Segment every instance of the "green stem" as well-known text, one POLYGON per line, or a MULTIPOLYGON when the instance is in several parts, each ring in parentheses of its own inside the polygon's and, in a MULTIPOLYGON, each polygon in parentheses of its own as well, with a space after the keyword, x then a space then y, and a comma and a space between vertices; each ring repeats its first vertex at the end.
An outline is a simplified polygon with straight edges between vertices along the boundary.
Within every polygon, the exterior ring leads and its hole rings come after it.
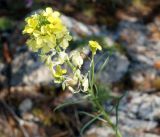
POLYGON ((91 88, 90 86, 91 90, 90 92, 93 98, 93 100, 96 102, 94 102, 96 106, 100 111, 104 117, 104 118, 108 123, 109 126, 115 131, 116 135, 116 137, 122 137, 121 133, 120 132, 117 128, 116 125, 114 125, 110 119, 109 115, 107 113, 102 105, 97 99, 96 94, 94 94, 94 87, 93 89, 94 85, 94 66, 95 68, 94 63, 94 54, 92 54, 91 70, 91 88))
POLYGON ((110 119, 109 115, 108 115, 102 105, 96 100, 95 99, 95 103, 97 107, 103 115, 105 120, 107 121, 109 126, 115 131, 116 135, 116 137, 122 137, 121 133, 120 132, 117 128, 112 122, 110 119))
POLYGON ((75 68, 72 64, 68 58, 66 62, 67 64, 70 68, 71 68, 74 73, 75 69, 75 68))
POLYGON ((93 92, 94 80, 94 55, 92 53, 92 57, 91 68, 91 86, 92 94, 95 94, 93 92))

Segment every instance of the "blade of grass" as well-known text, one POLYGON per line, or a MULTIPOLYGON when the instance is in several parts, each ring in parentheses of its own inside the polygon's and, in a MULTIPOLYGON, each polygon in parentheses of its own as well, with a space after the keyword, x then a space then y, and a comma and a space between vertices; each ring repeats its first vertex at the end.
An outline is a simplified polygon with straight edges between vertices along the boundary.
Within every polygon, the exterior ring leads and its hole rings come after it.
POLYGON ((83 134, 86 128, 88 127, 94 122, 102 115, 100 114, 98 115, 93 118, 88 122, 84 125, 80 131, 80 135, 83 136, 83 134))

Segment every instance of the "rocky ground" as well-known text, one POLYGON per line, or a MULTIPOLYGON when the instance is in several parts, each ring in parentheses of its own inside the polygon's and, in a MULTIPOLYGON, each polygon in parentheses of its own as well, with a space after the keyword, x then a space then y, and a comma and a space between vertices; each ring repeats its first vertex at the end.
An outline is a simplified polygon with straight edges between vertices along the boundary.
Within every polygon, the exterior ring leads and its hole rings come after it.
MULTIPOLYGON (((110 30, 103 26, 87 25, 72 18, 63 15, 62 19, 73 35, 75 42, 72 43, 72 46, 77 45, 81 45, 81 43, 85 37, 98 39, 103 45, 104 49, 103 53, 105 54, 104 58, 108 56, 110 50, 114 49, 108 64, 103 71, 99 79, 104 84, 113 85, 112 89, 119 94, 127 93, 120 103, 119 112, 119 126, 124 137, 160 137, 160 15, 155 17, 152 22, 145 24, 139 21, 120 21, 117 27, 114 31, 110 30)), ((20 33, 20 28, 17 27, 16 32, 8 33, 7 35, 2 33, 3 37, 9 37, 14 33, 15 33, 14 37, 11 37, 9 41, 3 40, 3 50, 5 54, 3 56, 3 61, 0 62, 0 98, 3 99, 11 95, 11 99, 16 102, 16 107, 11 104, 11 109, 3 101, 2 104, 8 111, 3 114, 1 110, 0 127, 0 137, 6 134, 9 136, 13 136, 11 134, 1 130, 6 128, 8 122, 4 123, 4 118, 12 124, 9 128, 16 128, 16 126, 12 119, 7 119, 5 113, 9 113, 8 115, 13 117, 25 137, 31 136, 34 137, 44 137, 48 136, 59 137, 68 137, 76 135, 67 130, 67 121, 63 127, 64 122, 63 118, 65 117, 73 127, 75 126, 64 113, 57 115, 61 117, 59 121, 54 119, 50 111, 65 98, 72 98, 71 93, 64 93, 60 96, 60 100, 55 98, 55 93, 48 93, 48 91, 52 91, 56 87, 52 87, 53 83, 49 70, 40 62, 35 54, 31 53, 24 44, 25 38, 21 37, 14 44, 9 42, 15 40, 20 33), (42 103, 42 110, 38 109, 39 105, 34 108, 34 104, 42 103), (42 112, 43 108, 48 102, 49 106, 45 109, 46 113, 42 112), (51 120, 61 125, 57 128, 56 124, 51 124, 51 120), (22 98, 19 100, 15 100, 18 95, 22 98), (45 126, 40 126, 43 120, 45 126), (47 96, 43 94, 47 91, 47 96), (65 126, 65 131, 61 131, 65 126), (32 134, 28 135, 28 130, 32 134), (38 96, 39 100, 35 100, 38 96), (17 45, 22 45, 18 47, 17 45)), ((93 124, 85 133, 84 137, 113 137, 113 131, 103 125, 93 124)), ((21 134, 15 129, 14 134, 21 134)), ((106 103, 106 107, 110 107, 111 104, 106 103)), ((87 60, 84 66, 84 70, 87 66, 87 60)), ((101 53, 96 56, 97 61, 101 53)), ((97 69, 101 61, 96 65, 97 69)), ((113 112, 113 120, 116 118, 113 112)), ((82 45, 85 46, 86 42, 82 45)))

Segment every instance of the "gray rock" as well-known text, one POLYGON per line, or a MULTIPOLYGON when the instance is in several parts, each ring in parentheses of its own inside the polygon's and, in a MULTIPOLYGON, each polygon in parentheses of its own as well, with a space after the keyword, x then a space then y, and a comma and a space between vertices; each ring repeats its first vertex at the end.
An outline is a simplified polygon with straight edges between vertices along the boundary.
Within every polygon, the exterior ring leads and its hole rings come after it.
MULTIPOLYGON (((114 52, 116 53, 113 53, 109 59, 109 61, 106 65, 102 72, 101 71, 100 76, 99 78, 102 83, 107 83, 105 82, 112 83, 119 82, 124 76, 127 72, 128 71, 129 63, 128 59, 123 55, 118 52, 114 52)), ((106 54, 103 58, 103 59, 98 62, 96 66, 97 71, 100 67, 108 56, 108 54, 106 54)), ((96 55, 96 59, 97 58, 101 55, 96 55)))
POLYGON ((129 116, 130 114, 134 115, 134 118, 139 118, 143 120, 151 120, 151 121, 155 120, 159 118, 160 102, 160 97, 156 95, 142 94, 135 91, 130 91, 126 97, 121 100, 119 109, 125 113, 125 115, 127 115, 129 116), (128 98, 130 98, 130 101, 128 101, 128 98))
POLYGON ((22 101, 19 106, 19 109, 21 113, 22 114, 29 111, 29 109, 30 111, 33 105, 33 103, 30 99, 26 99, 22 101))
POLYGON ((142 101, 140 105, 139 103, 139 110, 138 115, 143 119, 152 119, 150 120, 160 118, 158 115, 160 114, 160 97, 159 97, 155 95, 149 95, 151 96, 147 96, 143 97, 142 95, 142 101))
POLYGON ((48 68, 43 65, 35 54, 28 51, 25 51, 27 52, 17 54, 14 58, 13 62, 12 63, 12 75, 11 84, 12 86, 19 85, 29 85, 44 84, 48 84, 52 81, 52 77, 48 68))
POLYGON ((107 128, 107 131, 106 128, 107 127, 92 127, 90 130, 89 129, 85 135, 85 137, 113 137, 114 133, 110 128, 107 128))
POLYGON ((141 90, 149 90, 153 88, 157 88, 152 84, 152 81, 156 79, 159 75, 160 74, 158 69, 156 69, 154 65, 156 61, 158 61, 160 58, 160 40, 154 40, 150 38, 150 30, 148 26, 143 24, 130 22, 124 22, 122 21, 119 26, 119 30, 118 31, 119 37, 121 40, 125 50, 127 52, 127 56, 128 56, 131 62, 131 64, 129 68, 129 73, 131 80, 131 84, 132 82, 135 87, 139 86, 137 87, 141 90))
POLYGON ((63 22, 67 27, 72 34, 75 39, 76 41, 76 39, 80 39, 82 36, 86 36, 97 35, 95 36, 101 35, 106 33, 107 32, 102 30, 106 30, 104 28, 96 26, 97 25, 87 25, 72 18, 64 15, 62 15, 61 18, 63 22))
MULTIPOLYGON (((96 127, 94 126, 86 132, 84 137, 114 137, 115 135, 115 133, 108 127, 109 128, 105 127, 96 127)), ((126 127, 122 127, 120 128, 122 133, 122 136, 125 137, 160 137, 157 135, 143 132, 138 129, 132 129, 131 127, 127 126, 126 127)), ((144 122, 143 124, 145 124, 144 122)))

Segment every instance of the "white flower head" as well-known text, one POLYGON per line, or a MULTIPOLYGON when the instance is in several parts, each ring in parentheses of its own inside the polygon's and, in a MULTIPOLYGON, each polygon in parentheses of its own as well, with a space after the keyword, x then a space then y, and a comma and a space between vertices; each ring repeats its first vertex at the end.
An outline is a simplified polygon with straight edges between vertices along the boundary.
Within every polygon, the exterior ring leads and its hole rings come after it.
POLYGON ((70 86, 68 86, 68 89, 72 92, 74 93, 76 91, 70 86))
POLYGON ((66 80, 65 81, 67 86, 70 86, 68 85, 73 86, 77 85, 78 81, 78 79, 75 75, 73 76, 74 75, 66 77, 66 80))
POLYGON ((82 85, 84 93, 85 92, 88 90, 89 84, 88 83, 88 79, 86 75, 82 81, 82 85))
POLYGON ((83 63, 83 59, 81 55, 80 56, 80 52, 76 51, 73 51, 71 54, 71 56, 72 62, 75 66, 80 68, 81 67, 83 63))
POLYGON ((68 58, 68 57, 67 53, 63 52, 61 52, 59 53, 58 62, 59 64, 63 64, 68 58))

